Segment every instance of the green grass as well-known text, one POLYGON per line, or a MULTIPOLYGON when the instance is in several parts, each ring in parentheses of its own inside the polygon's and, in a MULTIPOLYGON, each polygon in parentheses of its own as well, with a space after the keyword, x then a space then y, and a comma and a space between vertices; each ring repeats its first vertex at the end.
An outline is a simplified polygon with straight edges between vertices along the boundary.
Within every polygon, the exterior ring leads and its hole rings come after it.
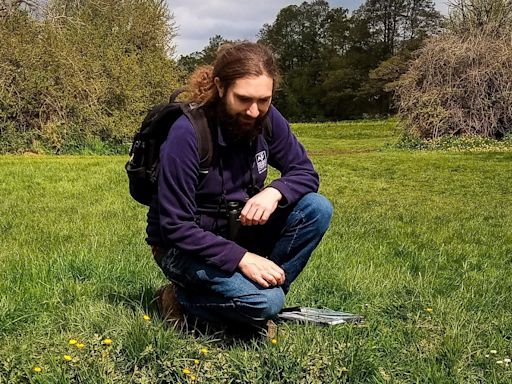
POLYGON ((330 230, 288 296, 287 304, 326 307, 363 314, 367 320, 364 327, 338 326, 327 328, 288 324, 280 326, 277 345, 259 341, 228 343, 214 334, 197 337, 165 329, 149 304, 154 290, 166 281, 144 243, 145 209, 129 199, 124 168, 125 156, 1 156, 0 161, 0 374, 0 383, 159 383, 192 382, 182 371, 186 367, 204 383, 482 383, 512 383, 512 367, 496 362, 512 355, 512 152, 482 151, 476 152, 407 151, 391 149, 398 136, 393 121, 375 122, 367 121, 354 123, 295 125, 295 131, 308 150, 321 177, 321 190, 333 203, 336 210, 330 230), (72 337, 86 344, 82 350, 67 344, 72 337), (103 338, 112 338, 112 346, 101 345, 103 338), (64 362, 63 354, 72 355, 73 362, 64 362), (147 312, 153 318, 148 323, 141 318, 147 312), (41 366, 42 373, 33 373, 33 366, 41 366), (199 351, 208 348, 206 356, 199 351))

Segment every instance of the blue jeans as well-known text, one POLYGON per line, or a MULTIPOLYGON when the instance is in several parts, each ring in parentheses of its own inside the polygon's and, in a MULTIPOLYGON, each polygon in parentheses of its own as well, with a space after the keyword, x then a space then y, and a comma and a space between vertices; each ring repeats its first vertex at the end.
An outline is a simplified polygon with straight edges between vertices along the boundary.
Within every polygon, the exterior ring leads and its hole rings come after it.
POLYGON ((332 215, 332 206, 326 198, 316 193, 308 193, 298 203, 291 207, 277 209, 265 225, 242 227, 238 243, 250 251, 269 258, 285 271, 286 280, 281 286, 265 288, 247 278, 238 271, 229 273, 211 265, 192 255, 184 254, 176 248, 170 249, 161 260, 160 267, 168 278, 176 284, 176 295, 186 313, 211 322, 224 323, 248 323, 257 325, 276 316, 284 306, 285 296, 293 282, 303 269, 328 228, 332 215))

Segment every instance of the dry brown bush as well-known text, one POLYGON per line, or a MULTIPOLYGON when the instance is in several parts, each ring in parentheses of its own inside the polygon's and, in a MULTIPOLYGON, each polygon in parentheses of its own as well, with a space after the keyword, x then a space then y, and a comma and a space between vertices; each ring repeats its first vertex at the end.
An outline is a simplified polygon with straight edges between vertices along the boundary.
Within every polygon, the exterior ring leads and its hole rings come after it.
POLYGON ((494 138, 500 138, 512 130, 512 39, 510 35, 497 37, 488 34, 456 35, 447 33, 429 41, 419 52, 417 58, 413 61, 409 70, 400 80, 397 90, 397 95, 399 102, 399 115, 407 132, 422 138, 437 138, 444 135, 476 135, 494 138))
POLYGON ((453 0, 448 2, 449 6, 450 12, 447 22, 447 28, 452 32, 458 35, 472 35, 477 33, 495 37, 510 36, 512 32, 512 0, 453 0))

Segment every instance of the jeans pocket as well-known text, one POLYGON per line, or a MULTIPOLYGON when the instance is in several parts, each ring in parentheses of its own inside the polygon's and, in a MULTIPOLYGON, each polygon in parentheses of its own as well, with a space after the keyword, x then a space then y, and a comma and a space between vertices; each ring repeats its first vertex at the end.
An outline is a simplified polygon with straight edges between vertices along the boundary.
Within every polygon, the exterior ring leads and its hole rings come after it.
POLYGON ((160 267, 168 279, 177 284, 183 287, 189 284, 188 283, 189 278, 187 278, 187 256, 175 248, 171 248, 162 259, 160 267))
POLYGON ((192 255, 184 253, 175 248, 171 248, 163 258, 161 268, 168 279, 183 287, 204 286, 204 281, 209 279, 204 271, 209 267, 204 262, 197 260, 197 258, 192 255))

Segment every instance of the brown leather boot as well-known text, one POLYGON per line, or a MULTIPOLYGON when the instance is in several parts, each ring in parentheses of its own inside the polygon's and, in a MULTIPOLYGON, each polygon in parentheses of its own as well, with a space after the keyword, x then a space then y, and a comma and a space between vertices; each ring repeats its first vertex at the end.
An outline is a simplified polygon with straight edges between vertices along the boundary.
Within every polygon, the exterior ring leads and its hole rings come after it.
POLYGON ((155 299, 160 317, 170 325, 174 327, 182 326, 184 323, 184 317, 181 304, 179 302, 176 296, 175 287, 171 282, 161 287, 156 291, 155 295, 155 299))
POLYGON ((277 336, 278 331, 277 324, 272 320, 268 320, 265 325, 265 337, 270 340, 275 339, 277 336))

